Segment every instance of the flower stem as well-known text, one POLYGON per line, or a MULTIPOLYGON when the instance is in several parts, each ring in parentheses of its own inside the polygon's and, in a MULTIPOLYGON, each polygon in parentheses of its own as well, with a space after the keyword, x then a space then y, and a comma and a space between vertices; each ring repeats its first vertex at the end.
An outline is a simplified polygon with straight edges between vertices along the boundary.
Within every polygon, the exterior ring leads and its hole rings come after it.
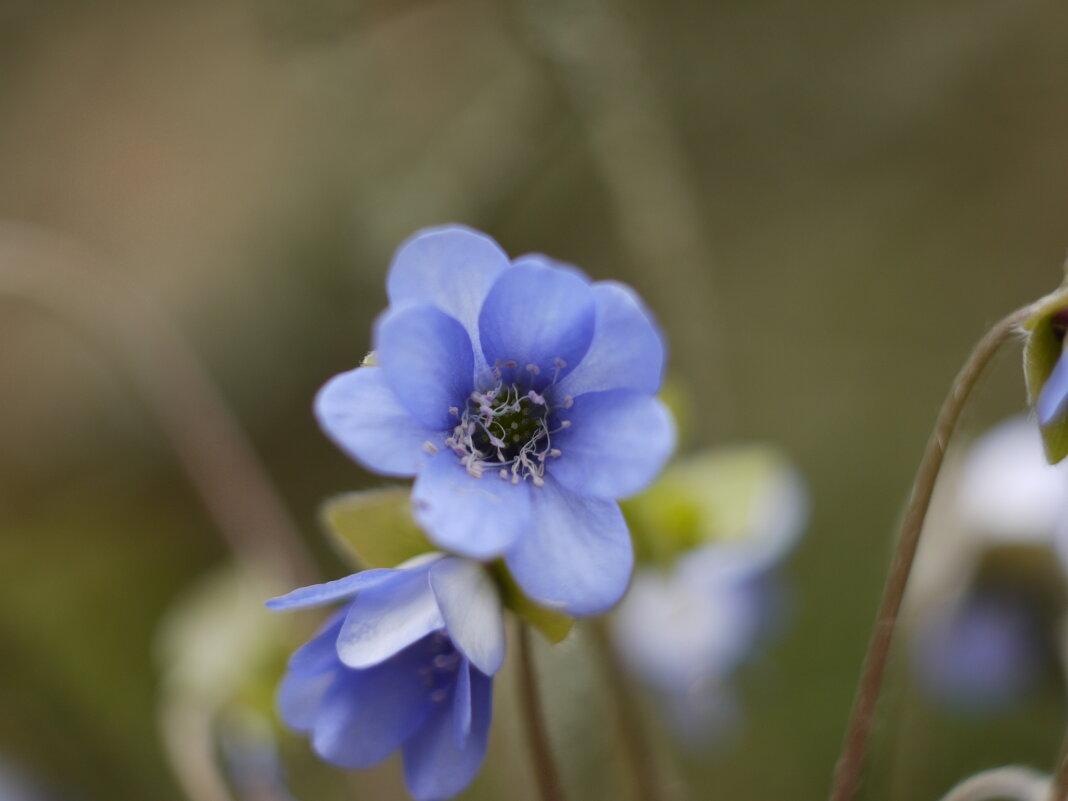
POLYGON ((1066 732, 1054 770, 1051 792, 1049 796, 1049 801, 1068 801, 1068 732, 1066 732))
POLYGON ((564 801, 565 798, 557 769, 553 758, 546 727, 533 659, 529 626, 521 621, 518 626, 519 654, 519 691, 522 714, 525 724, 527 739, 541 801, 564 801))
POLYGON ((643 738, 640 717, 633 691, 628 683, 610 642, 605 619, 601 618, 592 622, 591 627, 604 677, 611 697, 618 724, 619 739, 627 762, 631 770, 635 797, 640 801, 659 801, 661 797, 659 781, 652 753, 643 738))
POLYGON ((859 782, 874 714, 899 612, 936 481, 942 465, 946 447, 967 400, 983 370, 1000 347, 1033 311, 1030 304, 1004 318, 988 331, 976 346, 955 379, 940 410, 921 462, 902 524, 896 551, 889 572, 858 686, 841 754, 836 769, 830 797, 831 801, 853 801, 859 782))

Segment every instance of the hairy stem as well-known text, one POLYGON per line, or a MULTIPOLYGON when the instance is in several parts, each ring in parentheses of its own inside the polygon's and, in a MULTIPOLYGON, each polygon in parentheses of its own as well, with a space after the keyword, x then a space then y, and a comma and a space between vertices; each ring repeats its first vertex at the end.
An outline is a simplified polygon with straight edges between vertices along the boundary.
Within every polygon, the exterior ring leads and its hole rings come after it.
POLYGON ((550 746, 533 659, 529 625, 520 621, 518 628, 519 652, 519 692, 521 709, 531 758, 541 801, 564 801, 565 797, 550 746))
POLYGON ((610 642, 605 619, 601 618, 593 621, 590 627, 595 641, 602 673, 611 697, 613 708, 617 718, 617 729, 625 760, 631 771, 635 798, 639 801, 661 801, 660 783, 652 753, 642 734, 641 716, 634 695, 610 642))
POLYGON ((884 590, 858 686, 841 754, 836 769, 830 797, 831 801, 852 801, 858 787, 875 710, 899 612, 938 474, 941 468, 946 448, 967 400, 982 372, 999 348, 1032 312, 1030 304, 1003 318, 980 340, 955 379, 939 413, 919 467, 884 590))

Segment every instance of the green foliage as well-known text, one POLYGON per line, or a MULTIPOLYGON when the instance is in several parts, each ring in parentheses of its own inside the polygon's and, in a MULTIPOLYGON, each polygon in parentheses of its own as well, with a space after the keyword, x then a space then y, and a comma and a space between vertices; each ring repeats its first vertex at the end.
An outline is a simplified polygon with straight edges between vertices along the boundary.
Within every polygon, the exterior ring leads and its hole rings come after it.
POLYGON ((755 444, 708 450, 676 461, 648 491, 623 503, 622 507, 632 531, 638 562, 669 564, 682 552, 705 543, 738 540, 751 536, 770 481, 787 464, 779 452, 770 446, 755 444))
MULTIPOLYGON (((1030 404, 1034 405, 1040 393, 1061 355, 1068 312, 1068 284, 1063 284, 1060 288, 1038 302, 1035 313, 1022 325, 1028 334, 1024 349, 1024 368, 1030 404)), ((1062 416, 1041 427, 1042 436, 1047 458, 1052 465, 1068 457, 1068 416, 1062 416)))
POLYGON ((328 500, 321 508, 321 518, 332 542, 344 558, 357 569, 393 567, 413 557, 435 549, 415 523, 411 515, 409 498, 410 490, 406 487, 391 487, 347 493, 328 500))
POLYGON ((537 629, 552 643, 557 643, 563 640, 572 628, 573 619, 561 613, 536 604, 523 593, 503 562, 499 561, 490 568, 497 582, 504 606, 520 618, 537 629))

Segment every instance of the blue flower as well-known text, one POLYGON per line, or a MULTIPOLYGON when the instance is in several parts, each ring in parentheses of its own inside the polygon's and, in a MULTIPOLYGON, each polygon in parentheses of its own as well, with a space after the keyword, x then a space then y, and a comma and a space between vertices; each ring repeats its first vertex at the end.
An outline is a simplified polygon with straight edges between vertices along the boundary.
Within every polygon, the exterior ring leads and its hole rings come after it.
POLYGON ((919 568, 911 579, 904 619, 912 635, 911 662, 921 688, 935 700, 957 709, 994 712, 1010 706, 1035 689, 1044 677, 1057 670, 1056 654, 1062 649, 1052 636, 1064 611, 1064 598, 1068 583, 1068 461, 1052 467, 1044 458, 1042 438, 1035 421, 1021 415, 1004 420, 977 439, 944 477, 932 509, 930 530, 925 536, 919 568))
POLYGON ((610 619, 613 641, 624 666, 655 695, 660 708, 684 743, 697 746, 726 735, 743 714, 732 687, 733 676, 768 640, 782 621, 782 590, 775 573, 801 536, 808 517, 808 497, 799 475, 778 452, 761 445, 744 445, 701 452, 673 464, 653 489, 631 502, 628 513, 636 514, 635 530, 648 541, 671 536, 699 542, 669 564, 643 565, 636 572, 629 591, 610 619))
POLYGON ((468 560, 435 554, 415 559, 396 569, 373 569, 324 584, 302 588, 267 603, 273 609, 303 608, 351 599, 316 636, 293 655, 279 692, 279 709, 284 720, 292 729, 309 734, 315 751, 323 760, 344 768, 370 767, 401 748, 407 789, 417 801, 436 801, 454 796, 471 782, 483 762, 491 717, 492 677, 500 668, 504 653, 503 615, 495 585, 480 564, 468 560))
POLYGON ((595 614, 612 606, 624 593, 634 563, 629 533, 615 499, 637 492, 652 480, 674 448, 674 427, 667 410, 653 397, 661 382, 665 346, 650 316, 632 290, 612 282, 590 283, 578 270, 534 254, 511 261, 491 238, 457 225, 417 233, 397 251, 387 281, 390 306, 376 322, 374 342, 377 364, 337 375, 320 390, 315 409, 324 431, 346 452, 370 469, 387 475, 416 477, 413 493, 414 516, 433 542, 447 550, 482 561, 503 556, 518 584, 534 600, 573 614, 595 614))
POLYGON ((922 622, 913 645, 912 662, 921 686, 932 697, 958 709, 1001 710, 1018 701, 1034 688, 1049 667, 1053 667, 1052 650, 1045 641, 1041 616, 1022 598, 980 591, 971 592, 959 605, 938 609, 922 622))

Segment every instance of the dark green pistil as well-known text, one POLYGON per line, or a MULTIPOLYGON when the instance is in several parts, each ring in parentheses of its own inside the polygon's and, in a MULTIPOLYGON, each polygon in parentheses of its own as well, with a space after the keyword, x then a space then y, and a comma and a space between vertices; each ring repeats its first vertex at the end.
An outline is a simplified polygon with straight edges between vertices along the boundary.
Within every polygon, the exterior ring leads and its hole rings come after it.
POLYGON ((480 428, 472 437, 473 442, 480 451, 487 454, 496 454, 499 450, 506 462, 516 458, 524 445, 531 441, 542 427, 546 414, 546 407, 536 404, 525 396, 510 404, 502 403, 493 406, 493 415, 475 413, 489 431, 480 428), (490 440, 490 434, 504 442, 503 448, 490 440))

